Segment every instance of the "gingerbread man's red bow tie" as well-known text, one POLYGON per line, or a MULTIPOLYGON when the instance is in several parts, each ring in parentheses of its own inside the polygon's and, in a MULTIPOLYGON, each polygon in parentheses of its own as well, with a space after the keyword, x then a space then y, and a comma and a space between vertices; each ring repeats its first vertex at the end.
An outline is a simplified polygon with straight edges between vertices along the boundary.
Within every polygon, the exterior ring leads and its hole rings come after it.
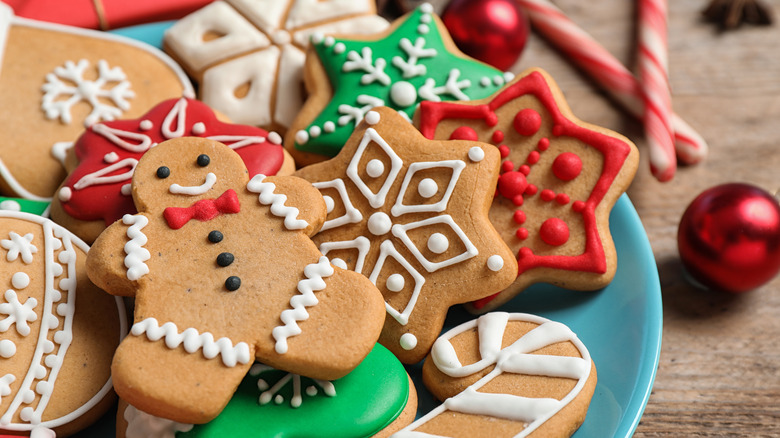
POLYGON ((169 226, 173 229, 179 229, 185 225, 189 220, 194 219, 201 221, 208 221, 222 214, 232 214, 240 212, 240 204, 236 192, 232 189, 228 189, 219 197, 215 199, 207 199, 199 200, 189 207, 182 208, 176 207, 169 207, 164 210, 163 214, 169 226))

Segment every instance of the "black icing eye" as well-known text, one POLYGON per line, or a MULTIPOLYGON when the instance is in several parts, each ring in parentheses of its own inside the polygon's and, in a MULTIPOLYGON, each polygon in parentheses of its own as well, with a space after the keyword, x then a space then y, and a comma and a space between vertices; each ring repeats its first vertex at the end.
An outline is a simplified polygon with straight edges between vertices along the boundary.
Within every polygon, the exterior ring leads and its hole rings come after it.
POLYGON ((167 166, 162 166, 158 168, 156 172, 156 176, 161 179, 162 179, 166 178, 170 176, 170 170, 167 166))
POLYGON ((235 291, 240 288, 241 284, 241 281, 239 277, 235 276, 229 276, 225 282, 225 286, 227 290, 232 292, 235 291))
POLYGON ((197 157, 197 163, 200 167, 204 167, 208 166, 210 162, 210 158, 207 154, 202 154, 197 157))

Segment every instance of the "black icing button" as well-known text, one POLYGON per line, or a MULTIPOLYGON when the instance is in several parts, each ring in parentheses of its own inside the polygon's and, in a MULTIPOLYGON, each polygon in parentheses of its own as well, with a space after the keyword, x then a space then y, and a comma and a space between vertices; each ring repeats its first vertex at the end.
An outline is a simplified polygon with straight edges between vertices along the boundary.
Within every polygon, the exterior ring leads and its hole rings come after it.
POLYGON ((170 176, 170 170, 167 166, 162 166, 158 168, 156 172, 156 176, 161 179, 164 179, 170 176))
POLYGON ((241 280, 239 277, 235 276, 229 276, 225 282, 225 286, 228 291, 235 291, 239 288, 241 284, 241 280))
POLYGON ((218 265, 222 267, 224 267, 228 266, 233 263, 234 259, 234 255, 231 253, 227 252, 223 252, 218 255, 216 260, 218 265))
POLYGON ((197 163, 200 167, 204 167, 208 166, 210 162, 210 158, 207 154, 202 154, 198 156, 196 161, 197 163))
POLYGON ((218 243, 222 241, 224 237, 222 233, 220 231, 214 230, 208 234, 208 240, 212 243, 218 243))

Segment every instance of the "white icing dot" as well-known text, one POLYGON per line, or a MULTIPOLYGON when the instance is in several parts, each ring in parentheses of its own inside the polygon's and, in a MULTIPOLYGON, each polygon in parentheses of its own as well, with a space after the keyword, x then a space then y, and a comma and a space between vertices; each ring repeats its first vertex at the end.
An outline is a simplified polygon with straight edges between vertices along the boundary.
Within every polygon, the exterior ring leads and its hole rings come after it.
POLYGON ((259 379, 257 382, 257 386, 260 391, 265 391, 270 387, 268 383, 263 379, 259 379))
POLYGON ((473 162, 479 162, 483 160, 485 156, 484 150, 479 147, 475 146, 469 149, 468 155, 469 159, 473 162))
POLYGON ((57 367, 60 363, 60 358, 56 355, 52 354, 45 357, 44 362, 48 367, 53 368, 57 367))
POLYGON ((346 48, 346 47, 343 43, 339 42, 340 43, 336 43, 333 48, 333 52, 336 54, 340 54, 344 52, 346 48))
MULTIPOLYGON (((20 412, 20 418, 25 421, 30 422, 32 421, 34 413, 34 409, 31 407, 24 407, 20 412)), ((32 395, 33 400, 35 396, 33 391, 27 391, 32 395)), ((32 403, 32 400, 30 400, 30 401, 26 403, 32 403)))
POLYGON ((391 86, 390 93, 390 98, 392 102, 401 107, 408 107, 416 103, 417 97, 417 92, 415 86, 406 81, 398 81, 391 86))
POLYGON ((271 33, 271 38, 273 42, 277 45, 284 45, 288 44, 292 41, 290 34, 286 31, 282 29, 277 29, 271 33))
POLYGON ((339 258, 335 258, 330 260, 332 265, 340 268, 345 270, 349 269, 346 263, 343 259, 339 258))
POLYGON ((71 333, 64 331, 59 331, 55 333, 54 337, 54 341, 58 344, 68 343, 72 341, 72 337, 71 333))
POLYGON ((322 132, 320 127, 316 126, 312 126, 309 130, 309 134, 311 138, 315 138, 319 136, 321 133, 322 132))
POLYGON ((17 211, 15 212, 21 211, 21 205, 17 201, 8 199, 10 200, 5 200, 1 202, 0 203, 0 210, 9 211, 17 211))
POLYGON ((144 120, 140 122, 139 127, 142 130, 148 130, 152 129, 153 125, 153 122, 150 120, 144 120))
POLYGON ((426 3, 421 4, 420 7, 421 12, 426 13, 424 14, 429 14, 433 12, 433 6, 429 3, 426 2, 426 3))
POLYGON ((486 87, 490 85, 491 83, 490 79, 487 77, 482 77, 480 80, 480 85, 484 87, 486 87))
POLYGON ((400 274, 396 273, 389 276, 386 282, 386 287, 389 291, 393 292, 397 292, 401 291, 404 287, 405 283, 405 278, 400 274))
POLYGON ((309 134, 304 130, 299 130, 295 135, 295 141, 299 144, 305 144, 309 139, 309 134))
POLYGON ((43 342, 43 352, 47 354, 52 352, 53 351, 55 346, 53 342, 48 339, 43 342))
POLYGON ((69 306, 68 307, 67 303, 61 303, 56 308, 58 315, 62 316, 66 316, 67 315, 69 306))
POLYGON ((493 82, 497 85, 503 85, 504 81, 504 77, 501 75, 497 75, 493 78, 493 82))
POLYGON ((377 124, 380 120, 380 116, 378 112, 373 111, 369 111, 365 116, 365 119, 368 124, 373 125, 377 124))
POLYGON ((115 152, 111 152, 106 154, 105 153, 104 158, 103 157, 104 162, 109 163, 109 164, 114 163, 119 160, 119 155, 115 152))
POLYGON ((280 405, 284 400, 283 396, 279 395, 276 395, 274 398, 274 403, 278 405, 280 405))
POLYGON ((405 350, 410 350, 414 349, 417 345, 417 337, 410 333, 406 333, 400 337, 400 343, 401 347, 405 350))
POLYGON ((421 180, 418 186, 418 193, 423 197, 427 199, 433 197, 438 191, 439 187, 435 180, 430 178, 426 178, 421 180))
POLYGON ((24 390, 19 390, 22 394, 22 401, 27 404, 31 403, 35 398, 35 394, 32 390, 26 389, 24 390))
POLYGON ((283 139, 282 141, 281 135, 274 131, 272 131, 268 133, 267 138, 267 139, 270 143, 278 145, 282 143, 283 139))
POLYGON ((324 40, 324 44, 326 47, 330 47, 334 45, 335 43, 335 39, 331 36, 327 36, 324 40))
MULTIPOLYGON (((36 379, 41 379, 45 377, 47 373, 47 371, 45 367, 39 364, 32 366, 33 370, 33 374, 36 379)), ((25 399, 30 395, 26 394, 25 399)))
POLYGON ((48 393, 51 389, 51 385, 46 381, 39 381, 36 385, 36 391, 37 393, 42 395, 48 393))
POLYGON ((72 190, 68 187, 62 187, 58 192, 58 197, 61 202, 66 202, 70 200, 72 196, 72 190))
POLYGON ((427 34, 430 30, 429 26, 424 24, 420 24, 418 27, 418 33, 423 35, 427 34))
POLYGON ((58 254, 57 258, 59 262, 63 264, 67 264, 72 262, 75 261, 75 256, 73 253, 64 251, 58 254))
POLYGON ((369 176, 373 178, 377 178, 383 174, 385 169, 384 163, 378 159, 372 159, 367 163, 366 167, 366 171, 369 176))
POLYGON ((495 272, 496 272, 502 269, 504 265, 504 261, 502 257, 499 255, 493 255, 488 258, 487 263, 487 267, 491 270, 495 272))
POLYGON ((26 273, 22 272, 18 272, 13 274, 11 282, 15 289, 20 290, 26 288, 30 283, 30 278, 26 273))
POLYGON ((129 184, 125 184, 120 188, 120 192, 121 194, 126 196, 130 196, 132 192, 132 188, 131 183, 127 183, 129 184))
POLYGON ((383 235, 389 232, 392 226, 392 222, 387 214, 382 212, 376 212, 371 215, 368 221, 368 228, 371 233, 375 235, 383 235))
POLYGON ((46 320, 48 323, 50 329, 56 329, 59 325, 59 319, 54 315, 53 314, 49 314, 46 318, 46 320))
POLYGON ((426 24, 430 23, 432 19, 430 15, 424 15, 420 17, 420 22, 422 23, 426 23, 426 24))
POLYGON ((429 250, 437 254, 441 254, 445 252, 449 247, 449 242, 446 236, 440 233, 433 233, 429 238, 427 242, 427 246, 429 250))
POLYGON ((201 122, 198 122, 193 125, 192 129, 192 133, 196 135, 201 135, 205 133, 206 129, 205 124, 201 122))
POLYGON ((306 394, 310 396, 314 396, 317 395, 318 391, 316 387, 314 386, 308 386, 306 389, 306 394))
POLYGON ((510 72, 505 72, 503 76, 504 76, 504 80, 507 82, 509 82, 514 79, 515 76, 514 73, 510 72))
POLYGON ((329 133, 334 132, 336 127, 334 122, 330 121, 328 121, 323 124, 323 129, 324 131, 329 133))
POLYGON ((9 358, 15 355, 16 351, 16 346, 14 342, 10 340, 5 339, 0 341, 0 357, 5 358, 9 358))
POLYGON ((59 277, 63 272, 63 268, 61 265, 57 264, 53 264, 49 267, 51 267, 52 275, 53 273, 54 277, 59 277))
POLYGON ((335 203, 332 197, 324 194, 323 198, 326 206, 326 209, 327 213, 331 213, 335 207, 335 203))
POLYGON ((75 286, 75 282, 74 279, 70 278, 66 278, 59 281, 59 288, 65 291, 69 291, 73 290, 75 286))

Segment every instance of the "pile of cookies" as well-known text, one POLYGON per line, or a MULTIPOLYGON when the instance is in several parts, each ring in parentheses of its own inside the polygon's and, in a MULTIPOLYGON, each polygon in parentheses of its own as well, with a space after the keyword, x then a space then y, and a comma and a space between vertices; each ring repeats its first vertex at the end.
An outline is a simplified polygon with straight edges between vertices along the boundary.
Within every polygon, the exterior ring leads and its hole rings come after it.
POLYGON ((0 256, 7 289, 0 301, 0 432, 44 437, 73 435, 107 413, 119 397, 116 434, 121 437, 226 436, 570 436, 583 423, 596 383, 596 368, 585 345, 563 324, 534 315, 502 312, 500 306, 531 284, 544 282, 582 291, 606 286, 615 274, 617 260, 608 225, 609 211, 634 177, 638 161, 637 148, 623 136, 576 119, 551 77, 535 68, 514 77, 460 53, 427 3, 391 23, 378 16, 372 0, 217 0, 175 22, 165 33, 162 51, 122 37, 19 18, 0 3, 4 64, 0 71, 1 127, 7 139, 0 147, 0 194, 10 197, 0 204, 0 256), (422 374, 427 390, 444 403, 425 415, 417 415, 417 391, 404 366, 423 362, 422 374), (441 334, 449 307, 465 304, 475 319, 441 334), (50 204, 42 216, 24 212, 50 204))

